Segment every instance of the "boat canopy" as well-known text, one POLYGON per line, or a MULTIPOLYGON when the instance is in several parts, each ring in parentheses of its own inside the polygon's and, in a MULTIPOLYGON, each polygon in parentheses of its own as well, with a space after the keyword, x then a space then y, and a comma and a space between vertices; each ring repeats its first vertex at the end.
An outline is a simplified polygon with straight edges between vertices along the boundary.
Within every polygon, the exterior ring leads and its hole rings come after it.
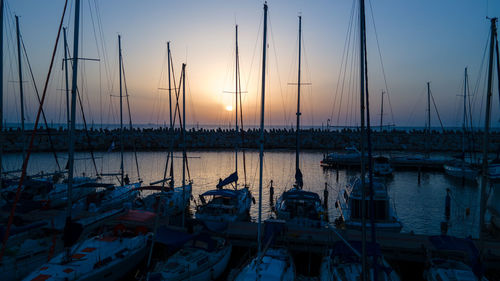
POLYGON ((182 247, 185 243, 192 239, 193 239, 194 235, 163 226, 162 226, 157 229, 155 237, 155 242, 163 244, 174 249, 178 249, 182 247))
POLYGON ((318 194, 313 192, 306 191, 297 189, 293 189, 289 191, 288 191, 283 194, 283 199, 286 200, 311 200, 320 202, 320 198, 318 194))
POLYGON ((238 179, 238 177, 237 172, 234 172, 226 178, 218 183, 216 187, 219 188, 221 188, 227 185, 237 181, 238 179))
POLYGON ((237 191, 235 190, 222 189, 219 189, 215 190, 210 190, 200 195, 204 197, 207 196, 218 196, 225 197, 236 198, 237 196, 237 191))

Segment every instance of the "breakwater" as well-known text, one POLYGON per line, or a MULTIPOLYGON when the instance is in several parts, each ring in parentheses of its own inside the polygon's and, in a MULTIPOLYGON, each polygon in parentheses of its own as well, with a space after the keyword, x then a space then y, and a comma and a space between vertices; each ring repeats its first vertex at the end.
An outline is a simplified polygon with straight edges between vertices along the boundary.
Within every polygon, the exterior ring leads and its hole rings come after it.
MULTIPOLYGON (((462 150, 462 135, 460 131, 451 130, 441 131, 433 131, 429 134, 422 130, 394 130, 372 131, 372 143, 375 150, 392 151, 405 151, 418 152, 427 150, 437 152, 458 152, 462 150)), ((255 129, 249 129, 243 132, 243 143, 234 130, 224 129, 192 129, 186 132, 186 148, 191 150, 196 149, 232 149, 237 141, 239 147, 252 149, 258 148, 259 140, 259 131, 255 129)), ((179 129, 172 131, 162 128, 156 129, 124 129, 124 147, 125 151, 131 151, 135 148, 139 151, 166 151, 172 146, 176 149, 180 149, 182 144, 181 133, 179 129)), ((342 149, 348 146, 359 146, 359 130, 347 129, 340 130, 306 129, 300 131, 301 149, 332 151, 342 149)), ((120 130, 96 129, 86 130, 77 130, 75 149, 79 151, 106 151, 112 149, 120 149, 120 130)), ((65 151, 68 147, 68 134, 66 130, 60 129, 38 130, 34 140, 33 150, 37 152, 51 151, 52 147, 57 151, 65 151)), ((294 149, 296 132, 292 129, 270 129, 265 131, 265 149, 294 149)), ((23 145, 23 136, 19 130, 9 130, 3 132, 0 137, 4 152, 21 152, 23 145)), ((467 137, 467 151, 482 151, 483 132, 475 132, 467 137)), ((492 132, 490 136, 489 152, 497 152, 500 147, 500 132, 492 132)), ((27 131, 24 135, 27 145, 33 131, 27 131)))

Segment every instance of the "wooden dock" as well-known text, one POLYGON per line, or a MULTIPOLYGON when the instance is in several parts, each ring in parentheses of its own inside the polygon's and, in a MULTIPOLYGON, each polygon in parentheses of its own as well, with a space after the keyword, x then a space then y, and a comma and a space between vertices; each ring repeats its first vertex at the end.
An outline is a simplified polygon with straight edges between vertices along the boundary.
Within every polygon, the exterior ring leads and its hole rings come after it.
MULTIPOLYGON (((433 257, 446 257, 455 256, 458 258, 466 258, 463 252, 455 251, 454 252, 438 250, 429 240, 429 236, 406 233, 377 232, 377 240, 385 257, 390 260, 424 263, 429 255, 433 257)), ((333 230, 326 228, 317 229, 298 227, 287 225, 284 234, 277 238, 276 244, 287 246, 290 250, 295 251, 313 252, 319 254, 325 254, 328 248, 336 242, 341 240, 333 230)), ((229 224, 227 229, 222 235, 229 239, 233 245, 243 247, 256 247, 257 243, 257 238, 258 224, 250 222, 236 222, 229 224)), ((480 242, 476 240, 473 241, 478 249, 484 249, 482 253, 482 258, 483 264, 486 270, 497 270, 500 263, 500 241, 491 239, 480 242)), ((354 230, 334 230, 348 240, 361 240, 361 232, 354 230)), ((264 225, 261 230, 264 231, 264 225)))

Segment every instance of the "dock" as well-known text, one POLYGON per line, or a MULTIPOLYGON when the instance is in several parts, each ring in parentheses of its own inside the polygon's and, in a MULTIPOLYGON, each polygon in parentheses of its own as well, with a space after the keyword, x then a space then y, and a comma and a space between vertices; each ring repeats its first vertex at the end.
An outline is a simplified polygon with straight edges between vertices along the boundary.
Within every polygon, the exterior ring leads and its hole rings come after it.
MULTIPOLYGON (((463 252, 459 252, 441 251, 434 246, 428 238, 431 236, 407 233, 377 232, 377 239, 383 254, 386 259, 404 262, 425 263, 429 256, 436 257, 449 257, 466 258, 463 252)), ((276 244, 288 247, 291 251, 306 252, 310 252, 324 255, 329 247, 330 247, 336 242, 341 241, 339 237, 333 230, 326 228, 306 228, 289 225, 287 225, 284 233, 276 239, 276 244)), ((220 234, 227 238, 233 245, 241 247, 257 247, 257 238, 258 224, 250 222, 235 222, 229 224, 226 231, 220 234)), ((491 239, 480 242, 480 241, 474 238, 473 242, 478 249, 485 249, 482 253, 482 261, 486 270, 498 270, 498 265, 500 265, 500 241, 491 239)), ((334 230, 347 240, 361 240, 361 231, 353 230, 334 230)), ((264 225, 262 229, 264 232, 264 225)))
MULTIPOLYGON (((390 163, 393 168, 397 170, 412 170, 435 171, 444 171, 443 165, 452 159, 446 158, 441 157, 439 158, 429 157, 429 158, 417 156, 414 157, 410 156, 403 157, 401 156, 397 156, 393 157, 390 157, 390 163)), ((333 159, 329 159, 324 157, 320 164, 323 168, 327 168, 338 169, 345 168, 349 169, 354 168, 360 168, 360 160, 348 160, 338 161, 333 159)))

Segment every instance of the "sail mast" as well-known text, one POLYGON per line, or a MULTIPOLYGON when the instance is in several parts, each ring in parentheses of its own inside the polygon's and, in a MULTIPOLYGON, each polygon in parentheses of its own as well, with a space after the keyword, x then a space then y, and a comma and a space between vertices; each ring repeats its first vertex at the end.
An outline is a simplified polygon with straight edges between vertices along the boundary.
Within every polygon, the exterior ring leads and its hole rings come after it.
POLYGON ((67 220, 71 218, 72 193, 72 189, 74 169, 74 146, 75 140, 76 106, 76 97, 78 72, 78 66, 79 28, 80 6, 80 0, 75 0, 74 37, 73 56, 72 75, 71 104, 71 125, 70 132, 69 151, 68 162, 69 160, 68 181, 68 189, 67 220))
POLYGON ((19 89, 20 99, 20 103, 21 111, 20 109, 21 119, 21 128, 22 150, 22 156, 24 160, 26 153, 25 135, 25 131, 24 98, 23 84, 22 75, 22 65, 20 41, 19 18, 17 15, 15 16, 16 26, 17 43, 18 67, 19 89))
POLYGON ((466 109, 467 89, 467 82, 468 76, 467 71, 467 67, 465 68, 464 81, 464 89, 463 110, 463 120, 462 141, 462 179, 465 180, 465 153, 466 133, 466 109))
MULTIPOLYGON (((301 21, 302 19, 300 15, 299 17, 299 22, 298 55, 298 63, 297 96, 297 108, 296 117, 297 121, 296 136, 296 173, 298 174, 300 170, 299 163, 300 140, 300 114, 301 116, 300 107, 300 99, 301 77, 301 21)), ((296 183, 298 188, 302 189, 302 178, 299 182, 296 183)))
POLYGON ((67 41, 66 29, 64 26, 63 30, 64 46, 64 58, 65 76, 66 96, 67 124, 67 128, 69 131, 70 123, 70 105, 69 99, 70 101, 69 94, 70 90, 69 88, 69 84, 68 77, 69 79, 68 72, 68 56, 67 58, 68 52, 67 53, 68 48, 67 41))
POLYGON ((491 103, 493 87, 493 62, 495 43, 497 39, 497 33, 496 24, 497 18, 492 18, 491 21, 490 53, 489 56, 488 77, 487 94, 487 98, 485 120, 485 126, 483 136, 483 152, 482 175, 481 185, 480 206, 480 225, 479 234, 480 238, 484 238, 485 223, 484 219, 486 208, 487 198, 486 191, 488 172, 488 158, 489 138, 489 134, 491 114, 491 103))
POLYGON ((428 113, 427 120, 426 141, 425 145, 426 157, 429 157, 429 152, 430 146, 429 148, 430 143, 431 123, 431 117, 430 98, 430 82, 427 82, 427 102, 428 106, 427 113, 428 113))
POLYGON ((0 137, 2 138, 0 142, 0 188, 4 188, 3 187, 1 179, 3 174, 3 20, 4 12, 3 14, 4 6, 4 1, 0 0, 0 137))
MULTIPOLYGON (((170 41, 168 41, 167 44, 167 57, 168 63, 167 61, 168 69, 168 81, 169 103, 169 114, 170 130, 170 134, 172 138, 173 134, 174 134, 173 129, 172 106, 171 77, 171 58, 170 45, 170 41)), ((169 184, 170 182, 170 188, 174 188, 174 170, 173 163, 174 165, 173 149, 170 149, 170 179, 169 184)))
POLYGON ((385 92, 383 91, 382 90, 381 99, 381 105, 380 122, 380 130, 382 133, 383 129, 383 110, 384 100, 384 96, 385 92))
POLYGON ((365 169, 365 133, 365 64, 365 16, 365 11, 364 0, 360 0, 360 118, 360 134, 361 132, 360 142, 361 162, 360 160, 362 195, 362 204, 361 208, 362 216, 362 273, 363 277, 362 280, 367 280, 368 274, 366 260, 366 206, 365 169))
POLYGON ((122 89, 122 62, 121 41, 121 35, 118 35, 119 53, 119 86, 120 96, 119 94, 120 100, 120 169, 121 181, 121 185, 124 185, 124 162, 123 158, 124 148, 123 125, 123 107, 122 102, 123 98, 122 89))
MULTIPOLYGON (((184 201, 185 199, 185 191, 186 179, 185 181, 186 160, 187 156, 186 155, 186 147, 185 138, 186 122, 185 97, 186 99, 185 92, 185 71, 186 65, 184 62, 182 65, 182 83, 183 99, 182 108, 183 106, 182 128, 182 150, 183 155, 182 160, 182 197, 184 201)), ((184 215, 185 210, 183 208, 182 217, 182 227, 184 227, 185 219, 185 213, 184 215)))
MULTIPOLYGON (((238 87, 239 69, 238 37, 238 25, 236 25, 235 28, 235 171, 237 176, 238 174, 238 121, 238 95, 239 91, 238 87)), ((238 184, 237 179, 235 182, 235 186, 237 189, 238 184)))
POLYGON ((262 77, 261 100, 260 128, 260 146, 259 159, 260 163, 259 170, 259 199, 258 222, 258 255, 260 255, 262 250, 261 240, 262 232, 262 188, 263 168, 263 164, 264 134, 264 120, 265 98, 265 84, 266 72, 265 74, 266 66, 266 58, 267 36, 267 10, 268 12, 267 0, 264 4, 264 16, 263 39, 263 43, 262 66, 262 77))

